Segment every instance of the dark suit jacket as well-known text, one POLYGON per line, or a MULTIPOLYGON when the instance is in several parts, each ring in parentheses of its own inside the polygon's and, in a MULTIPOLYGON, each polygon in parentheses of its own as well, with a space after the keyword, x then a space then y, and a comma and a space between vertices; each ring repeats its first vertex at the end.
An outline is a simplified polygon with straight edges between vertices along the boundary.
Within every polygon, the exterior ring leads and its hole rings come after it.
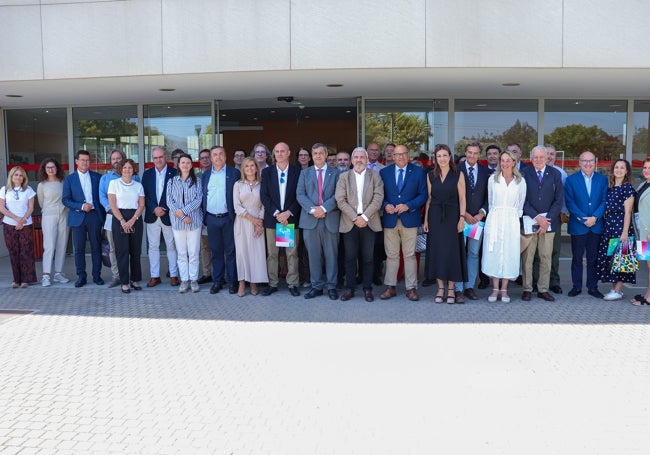
MULTIPOLYGON (((78 172, 74 172, 65 178, 62 193, 62 201, 63 205, 69 208, 68 219, 68 225, 71 227, 77 227, 83 224, 86 214, 82 209, 85 199, 84 193, 80 181, 78 172)), ((103 225, 105 217, 104 209, 99 198, 99 183, 101 178, 100 174, 89 170, 91 182, 91 188, 93 204, 99 216, 100 222, 103 225)))
POLYGON ((405 171, 404 184, 401 192, 398 192, 395 174, 397 165, 393 164, 380 170, 380 175, 384 183, 384 201, 382 205, 383 219, 383 224, 384 228, 395 228, 399 217, 404 227, 418 227, 422 224, 421 213, 421 208, 426 202, 428 198, 427 189, 426 176, 423 169, 408 162, 405 171), (408 206, 409 211, 401 214, 388 214, 385 210, 386 205, 391 204, 395 206, 404 203, 408 206))
POLYGON ((566 178, 564 190, 565 198, 565 204, 570 215, 568 226, 568 233, 571 235, 584 235, 590 232, 597 234, 602 234, 604 226, 604 216, 606 204, 606 197, 608 186, 608 182, 606 177, 598 172, 594 172, 591 179, 591 194, 588 194, 583 175, 581 171, 579 171, 566 178), (588 217, 595 216, 597 220, 596 224, 590 228, 585 226, 583 217, 588 217))
MULTIPOLYGON (((230 166, 225 166, 226 172, 226 201, 230 220, 234 222, 236 215, 234 208, 233 197, 233 188, 235 183, 241 178, 241 174, 239 170, 230 166)), ((204 224, 207 224, 207 202, 208 186, 211 174, 211 170, 209 171, 205 171, 202 176, 203 194, 203 198, 202 209, 204 213, 204 224)))
POLYGON ((547 213, 546 218, 551 219, 551 232, 556 232, 559 228, 559 215, 563 206, 564 196, 561 174, 558 170, 550 166, 546 166, 541 183, 539 181, 535 167, 531 165, 524 168, 522 175, 526 182, 527 187, 526 198, 524 203, 523 214, 534 218, 541 213, 547 213))
POLYGON ((161 218, 162 223, 167 226, 171 226, 166 194, 168 181, 177 174, 177 170, 169 165, 167 167, 160 203, 156 200, 156 171, 155 167, 147 170, 143 173, 142 182, 145 195, 145 212, 144 221, 147 223, 152 223, 156 222, 156 216, 153 211, 157 207, 162 207, 167 210, 161 218))
POLYGON ((478 163, 476 164, 475 185, 473 190, 470 186, 468 176, 468 170, 466 161, 459 164, 459 168, 465 175, 466 201, 466 212, 472 216, 477 215, 481 208, 483 208, 487 214, 488 206, 488 196, 487 185, 490 174, 486 166, 481 165, 478 163))
MULTIPOLYGON (((315 229, 319 220, 309 213, 312 206, 318 206, 318 184, 315 166, 311 166, 306 169, 302 170, 299 179, 297 189, 297 199, 302 209, 299 227, 305 229, 315 229)), ((326 166, 323 186, 322 205, 326 211, 325 224, 328 231, 332 233, 338 233, 340 217, 340 212, 336 203, 335 194, 336 187, 339 177, 339 170, 326 166)))
POLYGON ((277 221, 273 214, 277 211, 281 212, 288 210, 293 214, 288 221, 289 224, 297 225, 300 215, 301 208, 296 197, 296 192, 301 170, 298 166, 290 164, 286 171, 286 187, 284 207, 281 206, 279 183, 277 173, 277 166, 275 165, 264 168, 261 173, 261 188, 260 195, 262 203, 264 207, 264 227, 270 229, 275 229, 277 221))

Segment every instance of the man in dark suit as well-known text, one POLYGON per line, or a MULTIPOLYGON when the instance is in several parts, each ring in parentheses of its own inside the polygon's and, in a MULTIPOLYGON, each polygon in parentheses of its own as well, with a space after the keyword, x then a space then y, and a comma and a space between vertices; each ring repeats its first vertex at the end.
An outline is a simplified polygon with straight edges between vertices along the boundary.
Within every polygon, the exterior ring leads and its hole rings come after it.
POLYGON ((87 282, 85 251, 86 239, 88 239, 91 249, 93 282, 98 285, 103 285, 104 282, 101 277, 101 231, 104 221, 105 214, 99 198, 99 185, 101 177, 98 173, 89 170, 90 160, 90 153, 85 150, 79 150, 75 156, 76 171, 68 176, 64 182, 62 196, 62 204, 69 208, 68 224, 71 228, 73 241, 77 279, 74 287, 83 287, 87 282))
POLYGON ((397 275, 400 259, 400 247, 404 258, 404 272, 407 298, 412 301, 420 300, 417 291, 417 264, 415 256, 417 229, 422 223, 421 209, 428 199, 426 177, 423 169, 410 163, 408 149, 403 145, 396 145, 393 156, 395 163, 380 170, 380 175, 384 184, 384 201, 382 205, 384 233, 384 245, 387 258, 384 283, 387 287, 381 295, 381 299, 385 300, 396 296, 397 275))
POLYGON ((339 176, 339 170, 326 165, 327 147, 321 143, 317 143, 312 146, 312 158, 314 165, 302 171, 298 180, 297 193, 297 199, 302 209, 300 220, 300 226, 303 230, 304 239, 309 259, 311 290, 305 294, 304 298, 310 299, 322 294, 326 286, 330 300, 338 300, 338 294, 336 288, 337 283, 339 227, 340 212, 337 206, 335 198, 335 191, 339 176), (326 282, 322 277, 322 262, 325 262, 326 282))
POLYGON ((521 149, 519 144, 515 143, 507 144, 506 151, 513 153, 516 158, 517 162, 517 169, 521 172, 522 172, 524 168, 528 166, 527 164, 521 161, 522 153, 521 149))
POLYGON ((337 186, 335 196, 339 208, 341 212, 339 230, 343 237, 347 287, 341 297, 341 301, 347 301, 355 295, 358 256, 361 252, 361 257, 364 297, 367 302, 375 301, 372 291, 372 275, 374 264, 374 251, 375 233, 381 231, 380 211, 383 200, 383 182, 378 172, 367 169, 368 158, 366 150, 362 147, 356 147, 352 154, 353 169, 341 174, 337 186))
POLYGON ((155 166, 144 172, 142 180, 145 196, 145 217, 146 229, 149 248, 148 253, 150 264, 150 279, 146 287, 154 287, 161 283, 160 272, 160 240, 161 232, 165 241, 171 285, 177 287, 180 283, 178 276, 177 255, 166 196, 167 182, 178 173, 176 169, 167 165, 165 148, 156 146, 152 150, 152 158, 155 166))
POLYGON ((208 241, 211 248, 213 284, 210 290, 210 294, 217 294, 222 288, 222 280, 226 274, 229 284, 229 294, 235 294, 238 290, 238 280, 236 266, 236 256, 234 238, 234 223, 236 215, 234 210, 233 197, 233 186, 241 177, 240 171, 226 165, 226 152, 223 146, 213 146, 210 151, 211 155, 212 168, 202 174, 204 222, 208 231, 208 241))
MULTIPOLYGON (((487 214, 488 205, 487 194, 487 184, 489 176, 487 168, 477 163, 481 153, 481 145, 477 141, 465 145, 465 161, 459 164, 458 168, 465 174, 465 193, 466 199, 465 222, 473 225, 484 220, 487 214)), ((474 239, 466 237, 467 265, 468 281, 463 284, 459 282, 455 283, 455 293, 456 303, 463 303, 463 295, 472 300, 479 300, 474 290, 479 268, 479 254, 482 238, 474 239)))
POLYGON ((574 297, 581 293, 582 287, 583 265, 583 258, 586 251, 587 269, 587 277, 586 282, 589 295, 601 299, 605 296, 597 288, 596 268, 597 250, 604 227, 604 217, 608 184, 607 177, 595 171, 596 165, 595 155, 589 151, 584 151, 579 158, 580 171, 566 178, 564 190, 566 207, 569 213, 568 232, 571 236, 572 258, 571 268, 572 282, 572 289, 568 292, 568 297, 574 297))
POLYGON ((554 236, 560 227, 559 222, 559 215, 563 205, 563 186, 560 172, 556 169, 547 165, 547 153, 544 146, 538 144, 531 153, 532 166, 528 166, 522 171, 522 175, 526 182, 527 187, 526 198, 524 203, 523 214, 532 218, 537 226, 537 231, 533 234, 529 245, 522 254, 523 274, 523 289, 522 299, 528 302, 531 298, 533 287, 533 263, 536 251, 540 257, 539 276, 537 284, 538 296, 546 301, 552 301, 556 299, 548 292, 550 278, 551 260, 554 236))
POLYGON ((260 195, 264 210, 264 224, 266 236, 267 254, 267 267, 269 279, 269 285, 262 293, 265 297, 277 292, 279 283, 278 270, 278 258, 279 248, 276 244, 276 227, 278 223, 282 225, 294 224, 294 247, 285 247, 288 269, 286 279, 289 290, 292 296, 299 296, 299 260, 298 255, 299 233, 297 224, 300 213, 300 205, 296 198, 296 190, 301 170, 296 166, 289 164, 290 148, 286 143, 280 142, 272 149, 276 164, 262 169, 260 195))

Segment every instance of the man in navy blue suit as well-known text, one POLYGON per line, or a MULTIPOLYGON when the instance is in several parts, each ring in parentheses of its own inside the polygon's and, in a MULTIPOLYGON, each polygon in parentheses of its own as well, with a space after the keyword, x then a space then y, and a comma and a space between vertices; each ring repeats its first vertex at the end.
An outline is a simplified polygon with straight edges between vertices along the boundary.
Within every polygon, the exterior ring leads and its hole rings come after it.
POLYGON ((238 290, 238 280, 236 266, 236 256, 234 238, 234 223, 236 215, 234 210, 233 197, 233 186, 241 177, 240 171, 232 167, 226 166, 226 152, 223 146, 215 146, 210 149, 212 167, 204 172, 202 176, 204 221, 208 231, 208 242, 211 250, 212 272, 213 285, 210 290, 210 294, 217 294, 222 288, 222 281, 225 274, 229 282, 229 294, 235 294, 238 290))
POLYGON ((523 301, 530 301, 534 284, 533 279, 533 263, 536 251, 540 257, 539 276, 537 284, 538 292, 538 297, 546 301, 554 301, 555 299, 549 292, 551 261, 554 235, 560 228, 559 217, 563 204, 563 188, 561 174, 557 169, 547 165, 547 153, 544 146, 538 145, 531 151, 531 158, 533 166, 526 166, 521 173, 527 184, 526 198, 524 203, 523 214, 533 218, 537 227, 537 232, 532 235, 532 239, 529 245, 522 254, 523 274, 523 289, 522 297, 523 301))
MULTIPOLYGON (((458 169, 465 174, 465 193, 466 199, 465 222, 473 225, 484 220, 487 214, 488 205, 487 194, 487 184, 489 176, 488 169, 477 162, 481 152, 481 145, 477 141, 465 145, 465 161, 459 164, 458 169)), ((479 252, 482 238, 474 239, 466 237, 468 281, 464 283, 464 292, 462 282, 455 283, 455 298, 457 303, 463 302, 463 295, 472 300, 478 300, 478 297, 473 289, 478 275, 479 265, 479 252)))
POLYGON ((522 153, 520 145, 516 143, 507 144, 506 151, 513 153, 516 158, 517 162, 517 168, 520 172, 524 171, 522 170, 528 166, 525 163, 521 161, 522 153))
POLYGON ((396 296, 397 273, 399 266, 401 248, 404 259, 404 272, 407 298, 412 301, 420 300, 417 291, 417 264, 415 256, 415 251, 417 235, 417 228, 422 224, 421 209, 428 199, 426 179, 423 169, 410 163, 408 149, 403 145, 397 145, 394 150, 394 157, 395 163, 380 170, 380 175, 384 184, 384 201, 382 205, 384 234, 384 244, 387 258, 384 283, 387 287, 379 297, 383 300, 389 299, 396 296))
POLYGON ((76 171, 68 176, 64 182, 62 196, 62 203, 69 208, 68 223, 72 231, 76 272, 78 278, 74 286, 78 288, 84 286, 87 282, 85 251, 86 240, 88 239, 91 249, 93 282, 98 285, 103 285, 104 282, 101 277, 101 231, 104 221, 105 214, 99 198, 99 185, 101 176, 97 173, 89 170, 90 160, 90 153, 85 150, 79 150, 75 156, 76 171))
POLYGON ((594 154, 589 151, 584 151, 579 158, 580 171, 573 174, 566 179, 564 191, 566 207, 569 213, 568 232, 571 236, 572 256, 571 272, 572 278, 572 287, 567 296, 574 297, 581 293, 582 287, 583 265, 583 257, 586 251, 587 267, 587 278, 586 282, 589 295, 601 299, 605 296, 597 288, 596 268, 597 250, 604 227, 603 219, 605 212, 608 183, 606 176, 595 172, 596 162, 594 154))

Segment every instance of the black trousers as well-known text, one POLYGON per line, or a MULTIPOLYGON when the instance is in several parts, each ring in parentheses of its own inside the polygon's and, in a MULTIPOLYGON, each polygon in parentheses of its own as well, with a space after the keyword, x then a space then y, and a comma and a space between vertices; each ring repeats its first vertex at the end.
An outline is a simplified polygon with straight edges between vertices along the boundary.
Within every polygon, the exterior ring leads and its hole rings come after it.
MULTIPOLYGON (((142 277, 141 264, 140 260, 141 256, 141 252, 143 231, 143 223, 142 218, 138 219, 134 225, 134 231, 131 233, 125 233, 122 228, 120 222, 113 215, 112 230, 121 285, 128 285, 130 281, 141 281, 142 277)), ((128 220, 133 217, 136 210, 132 209, 119 209, 124 219, 128 220)))
POLYGON ((346 280, 347 288, 352 290, 356 289, 357 263, 360 255, 361 257, 360 263, 362 268, 363 290, 371 290, 372 286, 374 259, 375 232, 368 227, 360 228, 354 225, 350 231, 343 234, 345 250, 346 272, 346 280))

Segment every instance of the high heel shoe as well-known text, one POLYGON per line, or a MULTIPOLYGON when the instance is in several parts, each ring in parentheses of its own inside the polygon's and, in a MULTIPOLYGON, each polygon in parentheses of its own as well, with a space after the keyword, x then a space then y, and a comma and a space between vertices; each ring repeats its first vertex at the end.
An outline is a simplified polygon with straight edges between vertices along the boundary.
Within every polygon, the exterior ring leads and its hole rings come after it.
POLYGON ((251 295, 255 296, 258 295, 258 289, 256 284, 255 283, 251 283, 250 286, 250 291, 251 295))
POLYGON ((491 303, 495 303, 497 301, 499 289, 494 289, 492 290, 493 294, 495 292, 498 294, 496 295, 492 295, 488 296, 487 300, 491 303))
POLYGON ((440 288, 439 289, 434 299, 434 302, 439 304, 443 303, 444 295, 444 289, 440 288))
POLYGON ((241 281, 239 284, 237 295, 240 297, 244 297, 246 292, 245 283, 244 281, 241 281))
POLYGON ((131 291, 128 286, 129 285, 123 285, 121 288, 121 292, 127 294, 131 292, 131 291))
POLYGON ((448 304, 452 304, 456 303, 455 292, 453 288, 447 290, 447 294, 446 303, 448 304))
POLYGON ((501 292, 501 301, 504 303, 510 303, 511 300, 508 294, 506 289, 503 289, 499 292, 501 292))
POLYGON ((141 291, 142 289, 142 288, 139 284, 135 284, 135 283, 131 281, 130 284, 131 288, 136 291, 141 291))

